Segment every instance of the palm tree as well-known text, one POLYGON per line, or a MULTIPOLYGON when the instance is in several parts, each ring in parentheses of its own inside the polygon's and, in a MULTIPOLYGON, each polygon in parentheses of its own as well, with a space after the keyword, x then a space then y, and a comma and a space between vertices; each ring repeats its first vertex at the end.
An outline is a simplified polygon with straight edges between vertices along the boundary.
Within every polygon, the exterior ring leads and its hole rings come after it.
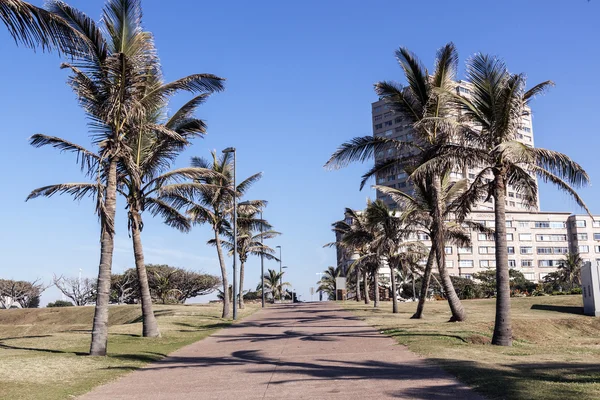
MULTIPOLYGON (((265 292, 271 295, 272 302, 277 298, 281 298, 281 295, 283 291, 283 287, 287 286, 291 286, 289 282, 282 282, 283 278, 284 272, 276 272, 275 270, 269 269, 267 273, 264 274, 264 278, 265 292)), ((256 291, 262 290, 262 282, 258 284, 256 291)))
MULTIPOLYGON (((243 292, 245 263, 247 262, 249 255, 262 256, 269 260, 279 260, 274 256, 275 250, 263 243, 264 239, 271 239, 281 234, 271 229, 272 227, 267 221, 259 218, 260 210, 252 206, 248 207, 248 203, 243 203, 239 205, 238 214, 237 251, 240 264, 240 293, 238 301, 240 309, 244 309, 243 292), (256 233, 257 230, 261 232, 256 233)), ((221 244, 229 251, 229 255, 233 255, 233 245, 234 239, 232 230, 226 229, 225 234, 227 240, 222 240, 221 244)), ((214 239, 209 241, 210 244, 215 245, 216 241, 214 239)))
MULTIPOLYGON (((258 173, 251 176, 238 184, 234 193, 232 189, 233 175, 232 158, 231 153, 223 153, 219 157, 215 151, 211 151, 212 161, 199 157, 193 157, 191 163, 192 167, 212 170, 216 175, 195 179, 193 183, 186 183, 170 185, 169 188, 161 190, 162 195, 181 206, 185 205, 189 206, 187 212, 193 223, 198 224, 210 224, 214 235, 213 243, 217 250, 221 270, 223 293, 228 291, 229 286, 225 261, 222 248, 222 240, 220 236, 231 229, 234 196, 239 198, 245 194, 253 183, 259 180, 263 174, 258 173)), ((224 296, 222 318, 229 318, 229 295, 224 296)), ((264 207, 264 201, 247 202, 247 206, 257 208, 264 207)))
MULTIPOLYGON (((210 74, 196 74, 165 84, 159 79, 154 87, 148 87, 148 77, 159 75, 160 65, 151 34, 143 29, 140 0, 108 0, 104 8, 102 20, 104 31, 83 13, 59 1, 49 3, 50 11, 67 22, 72 29, 84 38, 89 47, 77 59, 75 64, 62 64, 72 72, 69 81, 88 117, 94 130, 94 142, 98 147, 99 160, 94 160, 96 169, 97 191, 97 209, 101 224, 101 251, 98 280, 98 293, 92 331, 90 355, 106 355, 108 332, 108 308, 112 259, 114 247, 114 227, 118 178, 118 167, 122 160, 133 156, 126 143, 128 137, 139 134, 145 123, 147 115, 161 109, 168 97, 179 91, 187 91, 193 93, 208 93, 224 89, 222 79, 210 74)), ((161 133, 186 143, 178 133, 163 127, 161 133)), ((65 144, 64 149, 79 152, 78 148, 65 144)))
POLYGON ((391 289, 392 295, 393 313, 398 313, 398 308, 396 272, 401 270, 403 257, 399 251, 400 244, 408 238, 411 231, 407 230, 405 225, 400 217, 390 210, 382 200, 377 200, 368 204, 365 213, 367 224, 370 225, 375 233, 375 237, 370 246, 371 252, 375 254, 378 259, 384 259, 390 269, 391 289))
MULTIPOLYGON (((350 222, 342 221, 338 221, 333 224, 333 230, 339 238, 335 243, 325 245, 330 246, 334 245, 339 246, 345 251, 351 254, 357 254, 358 258, 348 268, 347 273, 355 272, 357 275, 357 292, 360 279, 360 274, 362 274, 363 282, 363 289, 365 296, 365 304, 370 304, 369 287, 369 276, 372 274, 375 279, 379 269, 379 261, 370 253, 370 246, 375 237, 372 228, 367 222, 365 213, 346 208, 345 215, 350 222)), ((378 304, 378 285, 375 289, 376 304, 378 304)))
POLYGON ((334 268, 333 266, 329 266, 324 272, 319 281, 317 282, 318 286, 317 291, 319 291, 327 294, 329 300, 336 300, 336 291, 337 287, 336 282, 336 278, 342 276, 342 269, 338 266, 334 268))
MULTIPOLYGON (((375 85, 376 92, 390 107, 398 115, 414 130, 415 140, 407 141, 377 136, 358 137, 341 145, 326 164, 327 168, 337 168, 345 166, 351 162, 371 160, 375 154, 389 150, 395 151, 397 155, 380 161, 362 176, 361 189, 371 177, 397 173, 407 166, 416 166, 426 163, 432 156, 431 149, 449 141, 454 111, 452 97, 448 93, 453 86, 457 68, 458 56, 454 45, 450 43, 440 49, 437 54, 435 68, 432 74, 424 68, 416 56, 405 48, 401 48, 395 53, 408 83, 406 87, 393 82, 380 82, 375 85)), ((441 177, 452 170, 453 164, 446 164, 442 166, 445 173, 431 173, 427 177, 431 189, 429 193, 431 197, 432 240, 442 284, 452 313, 451 321, 463 321, 467 316, 455 291, 445 264, 444 244, 446 240, 446 233, 442 209, 441 192, 441 177)))
POLYGON ((70 26, 68 22, 52 12, 20 0, 0 0, 0 21, 5 24, 9 32, 16 42, 31 48, 41 47, 45 51, 56 50, 61 53, 72 56, 78 56, 88 48, 87 40, 70 26))
MULTIPOLYGON (((452 183, 446 174, 441 180, 440 200, 442 216, 445 222, 445 229, 447 234, 446 243, 455 244, 461 247, 467 247, 471 245, 470 235, 466 228, 479 232, 493 234, 493 232, 480 223, 464 220, 466 211, 470 207, 470 203, 465 199, 465 193, 468 187, 468 180, 460 180, 452 183)), ((431 216, 433 205, 431 192, 433 188, 429 180, 419 180, 415 179, 413 184, 414 188, 412 195, 405 193, 398 189, 375 185, 374 188, 387 195, 397 204, 402 213, 401 218, 407 225, 407 229, 432 237, 433 225, 431 216)), ((423 274, 419 299, 416 312, 411 318, 420 319, 423 313, 432 274, 436 251, 435 249, 437 244, 432 241, 432 247, 429 252, 423 274)), ((411 175, 412 169, 408 168, 404 171, 411 175)))
POLYGON ((436 169, 435 163, 451 162, 466 167, 481 168, 481 172, 474 178, 469 194, 476 199, 484 197, 493 198, 495 206, 496 281, 497 287, 496 314, 492 344, 510 346, 512 342, 509 275, 506 235, 505 212, 507 185, 512 185, 515 190, 522 194, 525 206, 535 206, 537 202, 537 186, 534 175, 554 184, 574 198, 577 203, 589 213, 587 207, 574 189, 590 182, 588 176, 581 166, 564 154, 550 150, 530 147, 517 140, 523 116, 530 115, 529 104, 535 96, 544 92, 553 83, 547 80, 525 91, 526 81, 524 74, 511 74, 501 59, 478 53, 467 62, 467 79, 472 85, 470 98, 455 95, 455 101, 458 105, 461 115, 460 144, 445 143, 436 150, 438 154, 426 165, 420 166, 424 173, 436 169))

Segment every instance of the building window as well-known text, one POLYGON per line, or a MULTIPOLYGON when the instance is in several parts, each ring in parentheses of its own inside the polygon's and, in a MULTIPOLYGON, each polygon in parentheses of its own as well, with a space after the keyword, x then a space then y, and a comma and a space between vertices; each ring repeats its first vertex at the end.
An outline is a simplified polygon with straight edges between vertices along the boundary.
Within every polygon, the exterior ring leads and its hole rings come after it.
POLYGON ((398 188, 405 188, 407 185, 407 183, 405 182, 401 182, 398 184, 398 188))
POLYGON ((489 268, 489 267, 494 268, 496 267, 496 261, 494 260, 480 260, 480 267, 489 268))
POLYGON ((523 274, 525 278, 526 279, 530 281, 536 280, 535 279, 535 273, 525 273, 523 274))
POLYGON ((575 222, 575 226, 578 227, 586 227, 586 221, 584 220, 578 220, 576 221, 575 222))
POLYGON ((445 246, 445 254, 452 254, 452 246, 445 246))
POLYGON ((559 235, 536 235, 536 241, 567 241, 567 235, 561 234, 557 234, 559 235))
POLYGON ((400 180, 402 180, 406 178, 407 176, 408 175, 404 172, 397 174, 397 179, 400 180))
POLYGON ((588 238, 588 237, 587 233, 581 233, 577 234, 573 234, 573 239, 578 240, 587 240, 588 238))
POLYGON ((509 259, 508 262, 509 269, 510 268, 516 268, 516 260, 509 259))
POLYGON ((544 221, 535 221, 535 228, 550 228, 550 222, 544 221))
POLYGON ((462 268, 471 268, 474 266, 473 261, 474 260, 460 260, 459 262, 459 266, 462 268))
POLYGON ((579 253, 589 253, 589 246, 587 245, 579 245, 578 248, 579 253))
POLYGON ((495 252, 495 247, 493 246, 480 246, 478 250, 479 252, 479 254, 494 254, 495 252))
POLYGON ((385 132, 385 136, 392 136, 393 132, 393 130, 386 130, 385 132))
POLYGON ((418 236, 418 239, 422 241, 424 240, 428 240, 430 239, 429 235, 428 235, 424 233, 418 233, 417 238, 418 236))
POLYGON ((385 128, 386 127, 392 126, 393 122, 391 121, 385 121, 384 124, 385 128))
POLYGON ((458 247, 457 251, 459 255, 460 254, 472 254, 472 248, 470 247, 458 247))
POLYGON ((507 253, 510 254, 515 254, 515 250, 514 246, 508 246, 507 249, 507 253))
POLYGON ((478 236, 478 240, 481 241, 493 241, 494 239, 493 235, 484 233, 479 233, 478 236))
POLYGON ((391 116, 392 114, 391 110, 390 112, 387 112, 383 114, 384 118, 387 118, 391 116))
POLYGON ((593 221, 592 224, 593 227, 600 227, 600 221, 593 221))
POLYGON ((396 117, 394 120, 395 123, 401 123, 402 121, 402 117, 396 117))
POLYGON ((600 233, 594 233, 593 236, 594 236, 594 240, 600 240, 600 233))
POLYGON ((469 179, 475 179, 475 174, 471 173, 469 173, 468 176, 469 179))
POLYGON ((537 254, 552 254, 553 251, 551 247, 537 247, 537 254))
POLYGON ((383 128, 383 124, 379 123, 381 124, 376 124, 375 126, 375 130, 378 130, 383 128))
POLYGON ((550 222, 550 228, 555 228, 559 229, 567 227, 565 222, 550 222))
POLYGON ((515 197, 515 193, 513 192, 509 192, 508 195, 509 198, 513 198, 515 197))
POLYGON ((563 261, 559 260, 539 260, 538 262, 538 266, 541 267, 557 267, 561 265, 562 265, 563 261))
POLYGON ((521 260, 521 267, 532 267, 533 265, 533 260, 521 260))
POLYGON ((512 221, 506 221, 506 225, 504 225, 508 228, 511 228, 512 226, 512 221))
POLYGON ((520 249, 520 254, 533 254, 533 247, 525 246, 521 246, 520 249))
POLYGON ((554 254, 567 254, 568 252, 568 248, 566 247, 555 247, 553 248, 554 254))
POLYGON ((382 115, 378 115, 374 117, 374 121, 377 121, 382 120, 382 115))
POLYGON ((382 110, 382 106, 377 106, 373 108, 373 112, 376 113, 381 111, 382 110))
POLYGON ((454 264, 452 260, 446 260, 445 262, 446 268, 453 268, 454 264))
POLYGON ((511 233, 507 233, 507 241, 513 241, 513 234, 511 233))
POLYGON ((522 241, 532 241, 532 234, 530 233, 522 233, 520 234, 519 235, 519 240, 522 241))
POLYGON ((594 246, 595 250, 596 253, 600 253, 600 246, 594 246))
POLYGON ((519 221, 518 223, 518 227, 521 228, 529 228, 529 221, 519 221))

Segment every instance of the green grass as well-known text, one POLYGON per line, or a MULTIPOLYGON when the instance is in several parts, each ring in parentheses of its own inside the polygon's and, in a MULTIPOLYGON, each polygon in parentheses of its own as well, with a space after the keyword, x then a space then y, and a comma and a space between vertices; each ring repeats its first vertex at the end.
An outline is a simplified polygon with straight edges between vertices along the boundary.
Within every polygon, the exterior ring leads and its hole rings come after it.
POLYGON ((383 303, 380 310, 354 302, 345 302, 345 306, 368 323, 382 331, 410 349, 440 365, 464 382, 491 399, 561 399, 600 399, 600 319, 582 315, 582 301, 580 296, 563 296, 516 298, 512 299, 513 335, 515 340, 512 347, 500 347, 489 344, 492 338, 495 307, 495 299, 463 301, 469 320, 459 323, 448 323, 450 315, 447 303, 440 301, 426 303, 424 320, 409 320, 416 307, 416 303, 401 303, 399 314, 391 314, 391 303, 383 303))
MULTIPOLYGON (((110 331, 107 357, 91 357, 84 355, 89 351, 91 325, 93 317, 93 307, 78 307, 14 310, 0 310, 0 399, 65 399, 85 393, 94 387, 163 357, 184 346, 204 338, 217 330, 230 325, 231 321, 220 319, 221 305, 156 305, 155 310, 162 335, 162 338, 141 338, 141 313, 139 305, 123 306, 110 306, 110 331)), ((249 303, 244 310, 240 310, 240 317, 248 316, 260 307, 249 303)))

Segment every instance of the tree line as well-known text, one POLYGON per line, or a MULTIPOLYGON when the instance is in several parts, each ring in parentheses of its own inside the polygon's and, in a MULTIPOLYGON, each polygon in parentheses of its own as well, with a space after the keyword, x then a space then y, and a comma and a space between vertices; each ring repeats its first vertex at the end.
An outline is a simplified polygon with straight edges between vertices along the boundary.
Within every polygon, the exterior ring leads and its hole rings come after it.
MULTIPOLYGON (((142 311, 142 332, 144 337, 159 337, 160 332, 152 307, 157 291, 150 288, 152 279, 146 267, 142 242, 145 214, 160 218, 168 225, 183 232, 189 232, 194 224, 208 224, 214 232, 214 244, 218 254, 223 292, 230 290, 222 247, 228 243, 221 241, 232 233, 232 212, 234 199, 239 200, 260 177, 261 173, 253 175, 234 187, 232 177, 233 166, 230 153, 219 155, 214 151, 209 159, 194 157, 188 167, 171 169, 173 160, 190 146, 193 139, 201 138, 207 133, 207 124, 195 115, 198 109, 212 94, 223 91, 225 79, 210 73, 196 73, 168 82, 164 78, 153 35, 143 26, 141 0, 107 0, 98 23, 79 10, 62 1, 50 0, 41 8, 20 0, 0 0, 0 19, 17 43, 28 47, 57 52, 67 60, 60 66, 69 73, 68 82, 89 122, 92 145, 90 149, 58 137, 35 133, 29 141, 33 147, 51 147, 74 156, 87 181, 83 182, 53 184, 33 190, 26 200, 65 194, 77 200, 88 197, 95 202, 95 213, 100 222, 100 258, 95 289, 95 308, 90 349, 90 355, 107 355, 108 316, 113 284, 112 266, 117 204, 118 195, 125 199, 128 230, 133 243, 137 287, 142 311), (179 94, 191 96, 184 105, 172 111, 170 99, 179 94)), ((268 203, 263 200, 247 200, 240 203, 239 241, 233 245, 240 247, 241 277, 243 283, 245 256, 259 254, 272 259, 273 250, 261 242, 278 234, 259 214, 268 203)), ((175 292, 165 282, 165 291, 159 297, 165 301, 177 299, 175 292)), ((223 299, 223 318, 229 317, 229 295, 223 299)), ((243 295, 239 302, 243 308, 243 295)))

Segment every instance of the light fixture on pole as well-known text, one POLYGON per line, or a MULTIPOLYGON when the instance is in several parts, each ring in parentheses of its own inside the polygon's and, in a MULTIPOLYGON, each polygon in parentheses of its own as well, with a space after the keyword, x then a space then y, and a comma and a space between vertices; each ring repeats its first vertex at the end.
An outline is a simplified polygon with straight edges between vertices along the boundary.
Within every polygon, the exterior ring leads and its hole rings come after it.
POLYGON ((261 300, 262 308, 266 307, 265 306, 265 290, 264 283, 265 285, 264 278, 264 257, 263 236, 263 223, 262 225, 263 217, 263 213, 262 208, 260 212, 261 226, 261 236, 260 241, 262 249, 261 250, 261 289, 262 287, 261 300))
POLYGON ((233 280, 232 284, 233 314, 233 320, 237 319, 237 248, 237 208, 236 173, 236 149, 233 147, 228 147, 222 151, 224 154, 233 153, 233 222, 233 280))
POLYGON ((282 247, 280 246, 276 246, 276 248, 279 248, 279 255, 280 273, 279 279, 280 281, 280 302, 282 299, 282 259, 282 247))

